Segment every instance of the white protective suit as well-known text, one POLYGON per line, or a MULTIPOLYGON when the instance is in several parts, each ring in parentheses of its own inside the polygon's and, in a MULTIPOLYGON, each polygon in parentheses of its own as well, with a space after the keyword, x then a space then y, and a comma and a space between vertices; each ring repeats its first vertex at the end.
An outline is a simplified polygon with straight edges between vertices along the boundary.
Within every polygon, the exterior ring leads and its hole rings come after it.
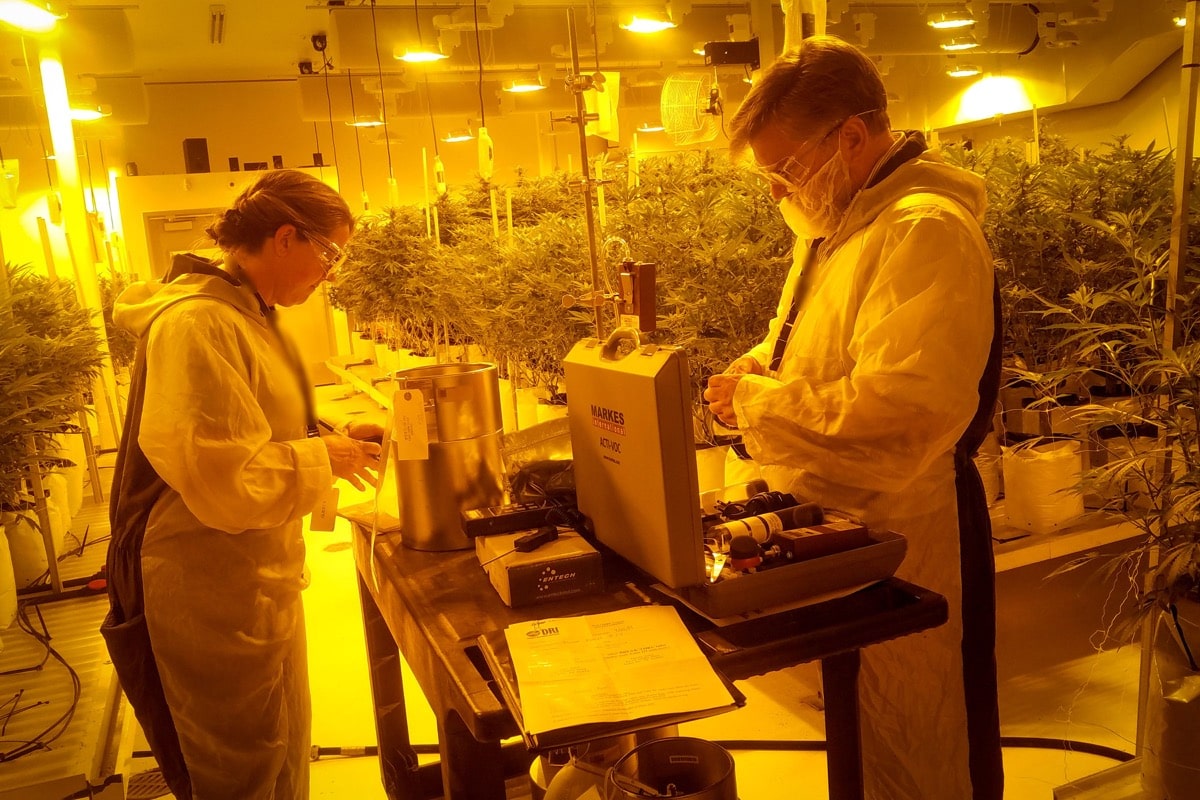
POLYGON ((138 444, 168 487, 151 510, 142 547, 142 576, 149 633, 196 800, 307 798, 311 716, 301 591, 306 585, 302 520, 333 481, 328 454, 320 438, 306 438, 306 409, 300 377, 251 287, 192 273, 168 283, 134 284, 119 297, 113 314, 117 324, 140 336, 148 332, 145 395, 138 444), (175 302, 181 294, 204 294, 204 298, 175 302))
POLYGON ((855 196, 838 229, 821 246, 812 266, 803 270, 807 247, 801 241, 769 336, 749 353, 765 367, 766 376, 747 375, 736 387, 733 403, 746 446, 770 485, 857 515, 872 527, 905 534, 909 548, 897 576, 947 596, 951 620, 940 628, 863 649, 860 682, 865 791, 870 800, 964 800, 972 797, 963 684, 960 555, 954 467, 954 449, 979 407, 979 384, 993 338, 993 262, 978 223, 987 202, 982 179, 944 163, 934 154, 924 152, 855 196), (774 344, 799 283, 801 305, 777 372, 769 369, 774 344))

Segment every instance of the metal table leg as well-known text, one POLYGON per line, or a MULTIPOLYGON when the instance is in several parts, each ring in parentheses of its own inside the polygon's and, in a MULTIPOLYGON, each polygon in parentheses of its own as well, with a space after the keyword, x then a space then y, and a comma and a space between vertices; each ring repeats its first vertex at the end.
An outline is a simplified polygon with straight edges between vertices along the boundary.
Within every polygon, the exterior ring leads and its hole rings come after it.
POLYGON ((822 678, 825 695, 825 711, 829 789, 830 800, 862 800, 864 791, 861 755, 861 742, 857 688, 860 659, 859 651, 856 649, 822 659, 822 678))

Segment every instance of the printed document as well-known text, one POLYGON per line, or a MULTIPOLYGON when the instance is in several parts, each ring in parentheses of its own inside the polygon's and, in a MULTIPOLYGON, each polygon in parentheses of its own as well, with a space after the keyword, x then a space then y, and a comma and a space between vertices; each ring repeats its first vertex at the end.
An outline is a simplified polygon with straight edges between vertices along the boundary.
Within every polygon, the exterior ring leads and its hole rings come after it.
POLYGON ((671 606, 644 606, 602 614, 532 621, 511 625, 504 631, 517 681, 525 730, 535 734, 581 724, 624 721, 664 714, 676 714, 731 706, 735 701, 671 606))

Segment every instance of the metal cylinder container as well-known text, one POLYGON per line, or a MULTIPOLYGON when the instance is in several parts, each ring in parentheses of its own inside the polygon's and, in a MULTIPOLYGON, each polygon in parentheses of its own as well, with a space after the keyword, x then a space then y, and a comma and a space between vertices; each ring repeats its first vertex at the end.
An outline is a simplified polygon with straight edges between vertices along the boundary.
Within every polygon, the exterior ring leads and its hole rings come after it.
POLYGON ((675 737, 649 741, 634 748, 617 761, 607 773, 604 800, 632 800, 649 797, 688 798, 692 800, 737 800, 734 761, 729 752, 718 744, 702 739, 687 737, 675 737))
POLYGON ((503 504, 504 472, 502 453, 502 418, 498 377, 495 365, 487 363, 437 364, 395 372, 396 390, 414 389, 422 393, 429 444, 427 459, 398 461, 395 472, 401 519, 401 540, 404 546, 419 550, 434 551, 465 549, 472 545, 462 528, 461 515, 462 510, 503 504))

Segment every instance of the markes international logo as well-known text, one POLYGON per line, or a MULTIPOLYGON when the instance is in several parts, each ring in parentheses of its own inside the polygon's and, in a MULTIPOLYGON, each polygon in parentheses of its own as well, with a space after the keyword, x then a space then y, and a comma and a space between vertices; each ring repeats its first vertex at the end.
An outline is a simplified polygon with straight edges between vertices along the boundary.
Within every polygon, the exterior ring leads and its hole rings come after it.
POLYGON ((625 435, 625 424, 624 415, 621 411, 604 407, 596 404, 590 404, 592 425, 601 430, 621 436, 625 435))

